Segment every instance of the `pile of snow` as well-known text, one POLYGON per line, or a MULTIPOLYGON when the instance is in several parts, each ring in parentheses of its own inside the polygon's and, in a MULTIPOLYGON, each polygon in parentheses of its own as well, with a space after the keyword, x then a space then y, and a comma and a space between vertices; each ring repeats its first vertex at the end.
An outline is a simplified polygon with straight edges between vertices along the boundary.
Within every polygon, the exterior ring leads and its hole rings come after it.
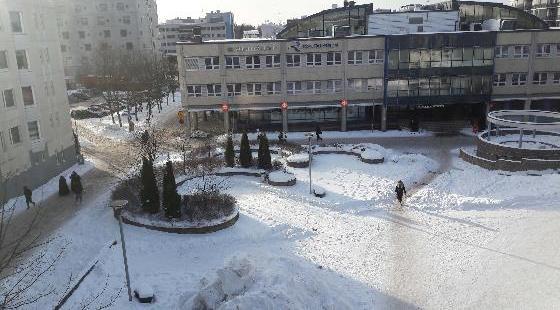
POLYGON ((315 185, 313 185, 312 190, 313 190, 313 194, 317 197, 323 198, 326 194, 326 190, 322 187, 315 185))
POLYGON ((371 149, 367 149, 360 154, 361 158, 365 159, 366 160, 380 160, 384 159, 384 157, 379 151, 371 149))
POLYGON ((292 155, 287 158, 287 162, 292 163, 305 163, 309 162, 309 154, 303 153, 297 153, 299 154, 294 154, 292 155))
POLYGON ((134 291, 139 296, 137 297, 143 299, 147 298, 150 298, 154 296, 154 292, 153 287, 145 283, 140 281, 140 282, 134 291))
POLYGON ((287 172, 281 171, 274 171, 276 172, 271 172, 268 177, 270 181, 277 183, 286 183, 291 182, 296 180, 296 179, 295 175, 287 172))
POLYGON ((321 270, 311 266, 305 266, 299 261, 292 258, 282 257, 270 257, 260 258, 247 257, 241 258, 233 257, 224 267, 218 270, 211 280, 204 278, 200 281, 200 287, 196 292, 184 294, 179 305, 179 309, 351 309, 351 302, 342 296, 350 296, 346 289, 329 280, 321 270))

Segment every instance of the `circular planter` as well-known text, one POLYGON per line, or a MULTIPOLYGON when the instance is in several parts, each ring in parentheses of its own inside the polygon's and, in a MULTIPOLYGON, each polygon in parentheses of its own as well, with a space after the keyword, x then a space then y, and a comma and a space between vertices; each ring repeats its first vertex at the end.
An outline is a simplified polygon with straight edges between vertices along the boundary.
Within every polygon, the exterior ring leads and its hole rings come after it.
POLYGON ((292 174, 280 171, 276 171, 271 173, 268 175, 268 184, 272 185, 273 186, 294 186, 296 183, 296 179, 294 175, 292 174))
POLYGON ((303 154, 296 154, 292 155, 287 158, 287 164, 289 167, 298 168, 305 168, 309 167, 309 154, 305 154, 301 153, 303 154))
MULTIPOLYGON (((223 221, 213 221, 207 226, 191 226, 191 227, 179 225, 173 227, 173 222, 170 222, 161 220, 158 222, 141 217, 126 210, 123 210, 121 214, 123 223, 156 231, 179 234, 205 234, 215 232, 229 227, 236 223, 239 217, 239 211, 237 208, 233 214, 223 219, 223 221)), ((183 224, 183 222, 175 222, 179 224, 183 224)))
POLYGON ((380 164, 384 162, 384 158, 382 154, 375 150, 365 150, 360 154, 360 158, 362 162, 370 164, 380 164))

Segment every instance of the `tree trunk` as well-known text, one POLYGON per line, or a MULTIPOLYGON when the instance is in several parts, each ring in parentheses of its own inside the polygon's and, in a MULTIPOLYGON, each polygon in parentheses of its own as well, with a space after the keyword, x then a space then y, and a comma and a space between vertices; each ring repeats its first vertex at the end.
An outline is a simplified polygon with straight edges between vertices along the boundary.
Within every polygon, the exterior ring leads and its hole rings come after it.
POLYGON ((135 113, 135 119, 137 123, 139 121, 138 116, 138 104, 135 105, 135 110, 134 115, 135 113))
POLYGON ((173 90, 172 95, 173 102, 175 102, 175 90, 174 92, 173 90))

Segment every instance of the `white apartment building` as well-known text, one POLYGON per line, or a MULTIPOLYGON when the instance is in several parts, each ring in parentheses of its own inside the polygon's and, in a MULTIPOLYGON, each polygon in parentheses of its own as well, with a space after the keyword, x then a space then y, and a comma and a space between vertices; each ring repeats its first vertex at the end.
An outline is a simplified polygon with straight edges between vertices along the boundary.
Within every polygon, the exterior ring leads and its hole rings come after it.
POLYGON ((7 190, 8 197, 21 195, 23 185, 33 188, 43 183, 76 162, 76 157, 64 77, 60 43, 57 32, 56 20, 51 17, 55 14, 50 0, 0 0, 0 186, 0 198, 4 196, 3 192, 7 190))
POLYGON ((374 13, 369 16, 368 25, 368 35, 406 34, 428 32, 450 32, 459 30, 459 11, 400 11, 396 12, 388 12, 374 13))
POLYGON ((80 75, 92 74, 95 62, 96 51, 101 48, 111 48, 118 51, 140 53, 155 53, 159 51, 159 41, 157 37, 157 6, 155 0, 53 0, 57 6, 57 16, 56 20, 58 33, 61 40, 60 48, 62 52, 66 78, 68 82, 76 82, 80 75))
POLYGON ((164 55, 168 55, 175 56, 177 52, 177 42, 184 42, 194 40, 198 35, 203 41, 214 40, 233 39, 234 35, 233 30, 233 13, 218 11, 207 13, 205 17, 192 19, 191 17, 183 18, 177 18, 169 20, 158 26, 160 45, 160 52, 164 55))
POLYGON ((267 22, 259 26, 260 30, 260 36, 261 38, 270 39, 276 39, 278 34, 279 33, 284 29, 285 25, 273 23, 271 22, 267 22))

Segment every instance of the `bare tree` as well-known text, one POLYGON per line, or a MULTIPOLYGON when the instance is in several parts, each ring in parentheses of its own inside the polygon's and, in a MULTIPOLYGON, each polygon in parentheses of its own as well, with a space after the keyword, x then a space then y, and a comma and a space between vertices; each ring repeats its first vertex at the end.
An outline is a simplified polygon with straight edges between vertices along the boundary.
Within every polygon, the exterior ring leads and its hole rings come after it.
POLYGON ((37 228, 37 224, 41 216, 40 209, 35 207, 36 211, 30 221, 24 229, 14 226, 12 221, 16 207, 16 201, 9 202, 7 196, 8 183, 13 176, 5 175, 0 171, 0 204, 1 208, 0 215, 0 309, 16 309, 36 303, 45 297, 54 293, 54 288, 47 283, 40 283, 43 278, 52 271, 64 252, 66 245, 56 248, 52 244, 52 239, 44 240, 37 228))
POLYGON ((122 128, 122 121, 120 113, 121 108, 122 96, 123 73, 122 71, 123 67, 121 63, 123 57, 113 49, 105 47, 100 47, 97 51, 95 58, 97 73, 97 88, 101 93, 107 104, 109 109, 113 124, 115 124, 115 115, 116 113, 119 125, 122 128))

